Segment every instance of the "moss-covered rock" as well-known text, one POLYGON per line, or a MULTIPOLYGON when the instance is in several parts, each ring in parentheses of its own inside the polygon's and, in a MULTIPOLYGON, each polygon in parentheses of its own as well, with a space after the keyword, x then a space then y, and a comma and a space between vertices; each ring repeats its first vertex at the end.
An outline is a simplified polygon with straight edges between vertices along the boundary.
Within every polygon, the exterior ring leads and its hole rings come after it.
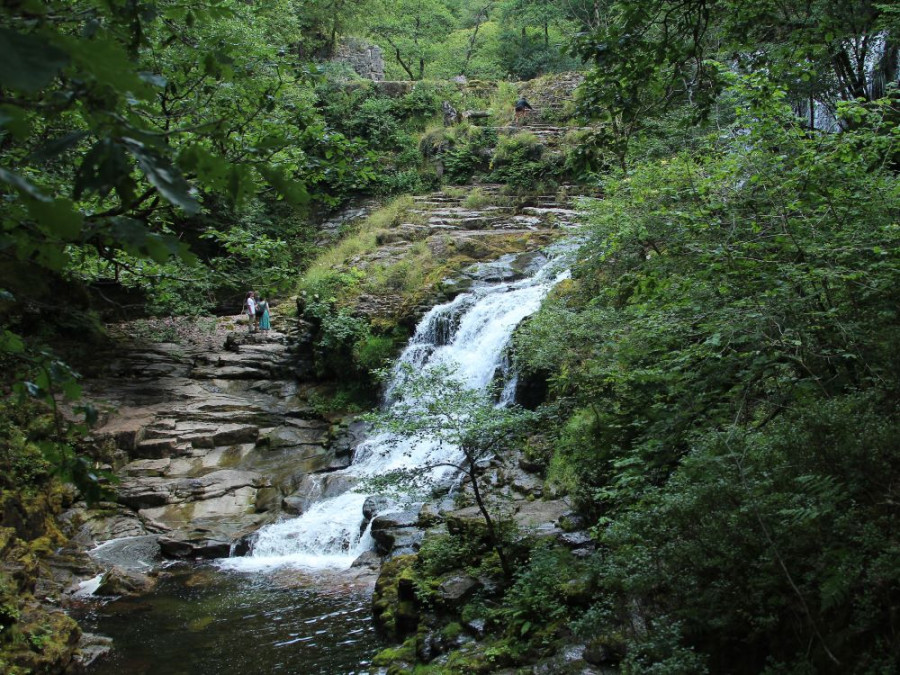
POLYGON ((415 554, 396 557, 383 565, 373 593, 373 617, 376 627, 387 636, 399 642, 415 632, 419 624, 419 607, 415 589, 415 574, 414 565, 416 558, 415 554))
POLYGON ((21 490, 5 490, 0 498, 0 613, 0 672, 14 674, 23 673, 62 673, 74 658, 81 632, 76 622, 59 610, 42 604, 33 595, 39 582, 45 585, 50 576, 41 562, 67 541, 57 525, 56 518, 69 501, 67 493, 59 483, 51 482, 21 490))

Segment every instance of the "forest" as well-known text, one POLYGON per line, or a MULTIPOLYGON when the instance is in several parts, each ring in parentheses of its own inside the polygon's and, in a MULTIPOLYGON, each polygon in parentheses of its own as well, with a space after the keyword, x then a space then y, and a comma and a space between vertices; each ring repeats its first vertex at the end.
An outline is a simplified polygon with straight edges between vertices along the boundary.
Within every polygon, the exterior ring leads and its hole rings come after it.
MULTIPOLYGON (((239 312, 247 287, 283 301, 289 319, 310 327, 314 378, 331 384, 317 404, 325 417, 366 412, 376 406, 383 371, 410 337, 415 315, 464 256, 446 259, 421 244, 399 264, 361 269, 356 261, 415 220, 415 197, 455 189, 472 205, 490 201, 496 184, 504 204, 525 204, 536 195, 581 194, 579 242, 571 272, 514 333, 508 359, 534 395, 505 411, 463 398, 437 418, 467 423, 451 440, 483 453, 520 452, 539 475, 543 493, 571 501, 596 547, 586 557, 524 536, 501 520, 427 539, 414 557, 382 568, 413 586, 421 615, 446 614, 427 628, 450 643, 473 616, 486 626, 477 650, 430 665, 421 648, 426 621, 411 631, 387 622, 395 645, 374 659, 388 673, 520 672, 578 640, 606 673, 892 673, 900 669, 900 494, 900 274, 900 6, 869 0, 275 0, 6 0, 0 13, 0 349, 3 401, 0 405, 0 671, 64 672, 15 655, 51 652, 46 641, 26 621, 44 556, 62 539, 53 519, 67 502, 105 500, 116 482, 90 440, 98 412, 82 395, 80 368, 119 322, 157 318, 192 323, 239 312), (451 609, 441 607, 437 584, 459 568, 499 579, 497 593, 451 609), (346 44, 379 45, 386 82, 372 83, 336 57, 346 44), (328 219, 361 201, 378 205, 367 226, 324 231, 328 219), (538 106, 540 121, 504 136, 523 92, 538 106), (401 309, 388 316, 355 311, 362 299, 391 296, 401 309), (443 102, 462 112, 483 111, 487 119, 443 124, 443 102), (546 128, 559 135, 551 147, 533 132, 546 128)), ((466 476, 478 490, 480 465, 467 454, 466 476)), ((532 243, 503 241, 490 251, 496 256, 532 243)), ((387 423, 415 435, 409 419, 387 423)))

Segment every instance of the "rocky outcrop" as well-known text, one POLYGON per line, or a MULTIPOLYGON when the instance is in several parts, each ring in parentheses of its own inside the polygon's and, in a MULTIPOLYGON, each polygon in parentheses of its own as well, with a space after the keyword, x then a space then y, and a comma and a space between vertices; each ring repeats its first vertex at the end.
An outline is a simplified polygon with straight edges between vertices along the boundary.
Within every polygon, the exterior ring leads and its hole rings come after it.
POLYGON ((298 381, 297 338, 277 332, 250 333, 235 321, 218 345, 126 344, 103 360, 107 367, 93 374, 86 387, 90 397, 103 411, 104 422, 94 433, 95 443, 104 447, 119 478, 115 489, 118 506, 100 517, 95 510, 83 509, 69 515, 78 540, 86 547, 118 537, 156 536, 162 556, 180 558, 227 556, 234 545, 280 513, 283 497, 294 494, 307 475, 344 466, 350 461, 348 443, 331 450, 332 424, 318 416, 306 402, 307 391, 298 381))

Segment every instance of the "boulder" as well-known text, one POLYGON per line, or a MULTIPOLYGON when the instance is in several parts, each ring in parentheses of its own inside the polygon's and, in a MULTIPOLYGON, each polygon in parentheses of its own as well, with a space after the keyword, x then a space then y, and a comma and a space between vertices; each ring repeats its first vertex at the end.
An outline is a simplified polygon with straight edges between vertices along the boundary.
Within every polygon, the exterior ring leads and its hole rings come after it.
POLYGON ((455 610, 461 607, 481 586, 480 582, 475 578, 465 574, 454 574, 442 581, 438 588, 438 594, 444 606, 450 609, 455 610))
POLYGON ((307 446, 311 445, 321 447, 327 442, 327 428, 317 427, 301 427, 295 424, 279 426, 261 436, 259 440, 260 444, 266 444, 273 449, 288 447, 307 446))
POLYGON ((371 534, 376 544, 376 551, 383 555, 395 555, 415 552, 419 547, 424 536, 423 532, 416 527, 418 523, 418 509, 377 515, 372 521, 371 534))
POLYGON ((375 495, 367 498, 364 503, 363 508, 363 516, 366 523, 379 513, 386 511, 394 506, 397 503, 392 499, 388 497, 379 495, 375 495))
POLYGON ((118 566, 114 566, 104 574, 94 594, 101 596, 123 596, 142 595, 152 590, 156 583, 155 578, 132 569, 128 569, 118 566))
POLYGON ((590 533, 586 531, 580 531, 578 532, 564 532, 558 535, 557 539, 563 545, 572 550, 589 548, 594 549, 595 545, 590 533))
POLYGON ((82 633, 78 645, 78 650, 74 659, 78 669, 74 672, 82 672, 87 670, 95 661, 108 655, 112 649, 113 643, 112 638, 92 633, 82 633))
POLYGON ((183 559, 210 559, 228 557, 232 547, 232 541, 205 538, 201 535, 193 536, 189 534, 180 533, 175 536, 163 536, 158 539, 162 553, 168 558, 183 559))

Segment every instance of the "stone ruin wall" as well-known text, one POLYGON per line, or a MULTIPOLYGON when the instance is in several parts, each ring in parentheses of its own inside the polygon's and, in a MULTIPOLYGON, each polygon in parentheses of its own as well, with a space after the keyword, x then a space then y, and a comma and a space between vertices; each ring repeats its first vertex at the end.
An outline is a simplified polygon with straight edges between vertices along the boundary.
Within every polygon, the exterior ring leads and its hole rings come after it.
POLYGON ((342 42, 336 48, 332 61, 349 64, 360 77, 374 81, 379 82, 384 80, 384 58, 382 49, 376 45, 372 45, 360 40, 350 39, 342 42))

